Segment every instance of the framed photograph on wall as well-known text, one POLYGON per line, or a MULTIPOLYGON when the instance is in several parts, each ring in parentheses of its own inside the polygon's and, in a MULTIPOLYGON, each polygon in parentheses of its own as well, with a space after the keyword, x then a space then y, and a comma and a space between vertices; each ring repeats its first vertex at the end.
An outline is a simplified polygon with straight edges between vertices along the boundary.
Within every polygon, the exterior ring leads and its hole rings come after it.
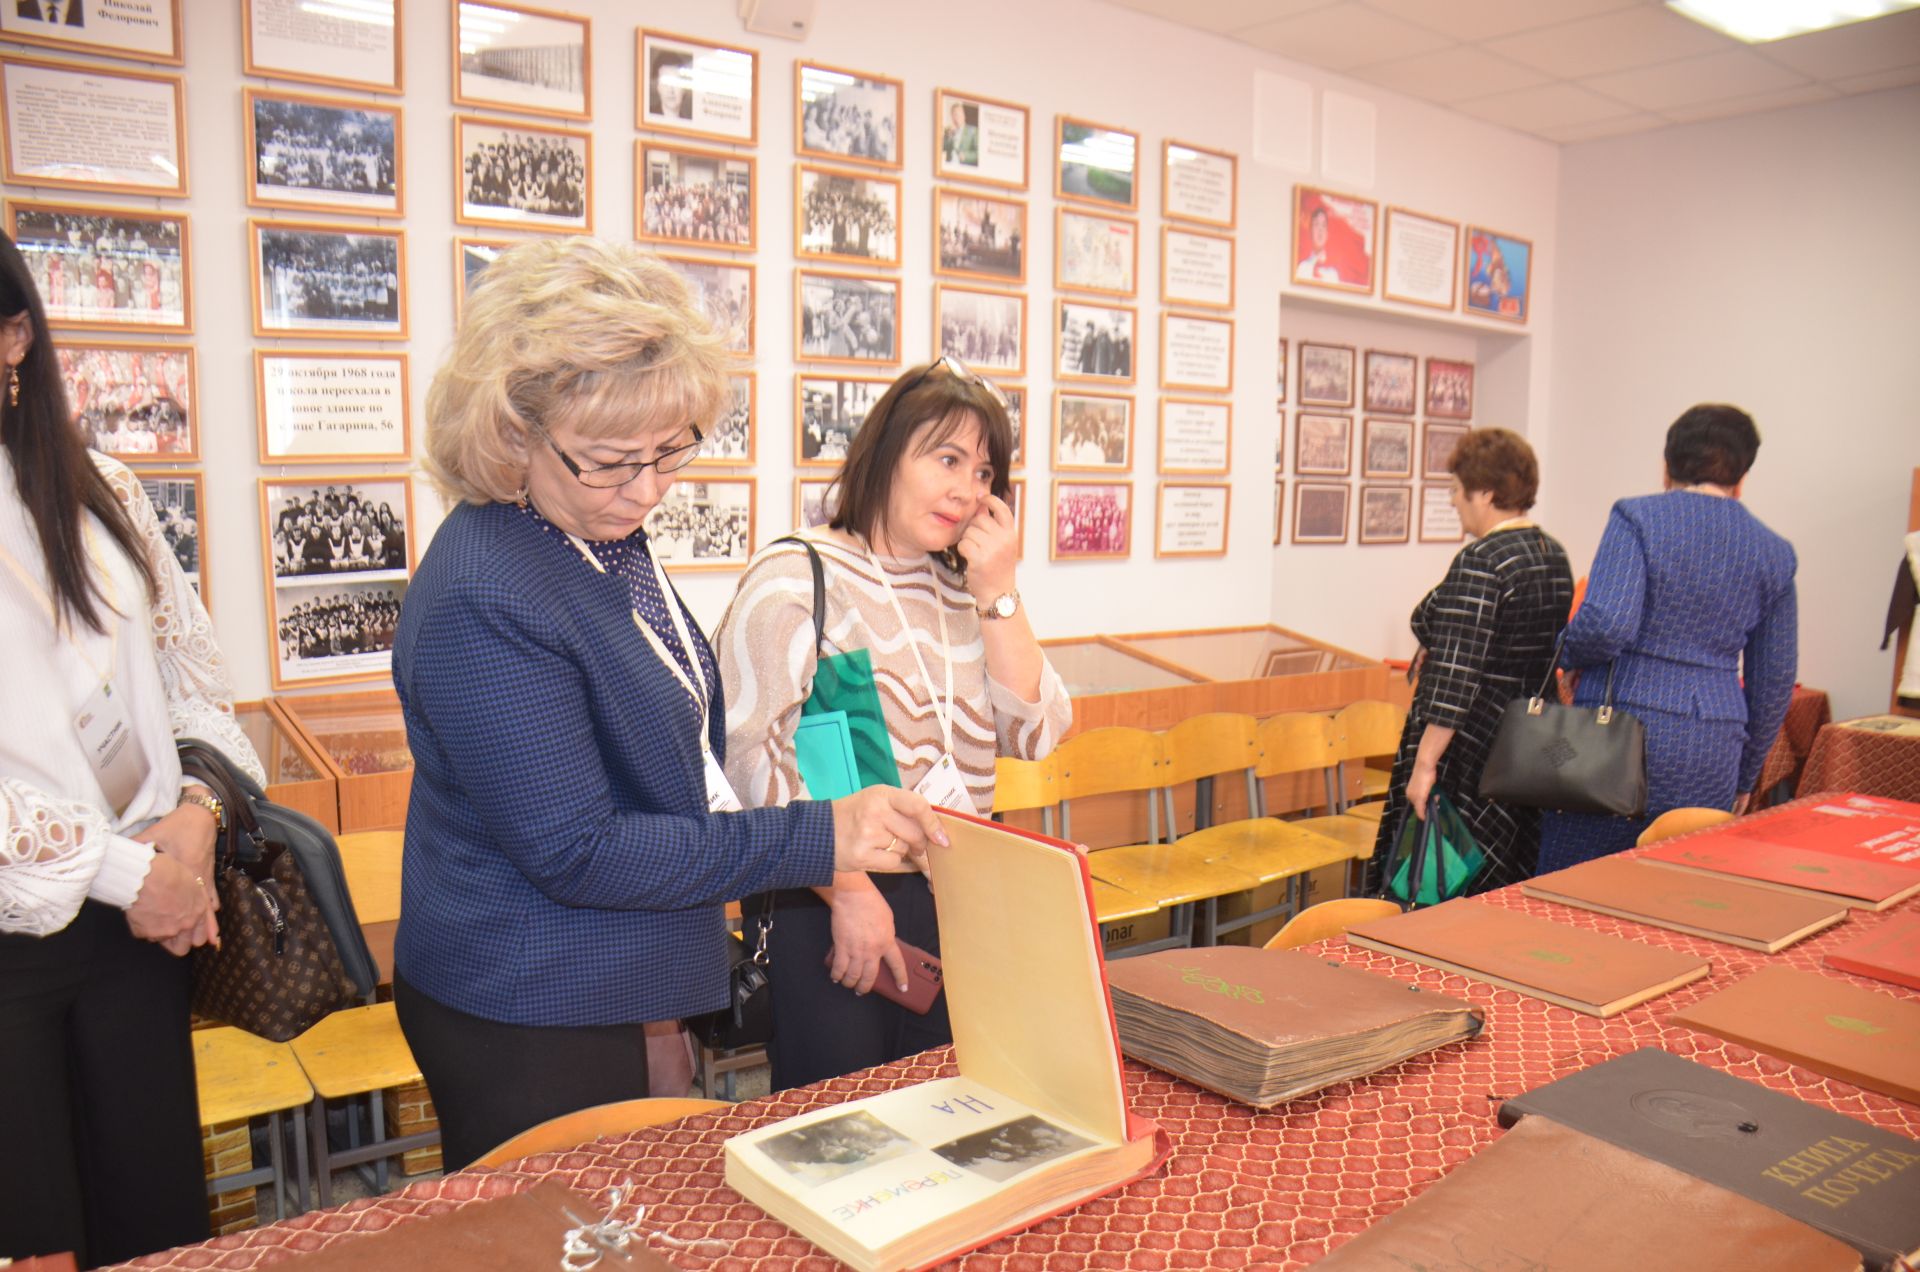
POLYGON ((1235 227, 1237 198, 1237 156, 1231 153, 1167 139, 1163 144, 1162 214, 1165 218, 1230 230, 1235 227))
POLYGON ((1132 482, 1107 482, 1058 480, 1053 483, 1052 496, 1053 501, 1049 558, 1056 561, 1112 559, 1125 559, 1131 552, 1132 482))
MULTIPOLYGON (((14 185, 184 198, 189 191, 183 79, 179 76, 0 54, 0 134, 4 134, 4 180, 14 185)), ((16 1, 18 8, 37 7, 41 0, 16 1)))
POLYGON ((1026 535, 1027 518, 1026 481, 1021 479, 1010 479, 1007 501, 1015 516, 1016 528, 1016 560, 1024 560, 1024 547, 1026 535))
POLYGON ((902 205, 901 183, 897 178, 871 173, 837 171, 803 163, 795 165, 795 256, 800 258, 896 268, 901 263, 900 232, 902 205))
POLYGON ((643 139, 635 142, 636 200, 635 214, 636 238, 642 241, 734 251, 753 251, 756 245, 756 162, 753 156, 674 145, 643 139))
POLYGON ((404 231, 324 223, 249 220, 252 242, 253 324, 255 336, 302 335, 405 340, 408 330, 404 231))
POLYGON ((903 83, 894 78, 803 61, 796 61, 795 88, 795 150, 798 157, 845 161, 898 169, 902 166, 903 83))
POLYGON ((1030 110, 1024 106, 943 88, 935 90, 935 178, 961 180, 1025 191, 1029 183, 1030 110))
POLYGON ((728 352, 748 356, 755 352, 756 275, 754 265, 728 261, 661 253, 658 257, 676 271, 694 290, 703 310, 718 329, 728 334, 728 352))
POLYGON ((1009 286, 1020 286, 1026 283, 1026 261, 1029 239, 1027 205, 1024 201, 945 188, 934 189, 934 275, 986 281, 1009 286))
POLYGON ((899 278, 804 269, 795 269, 795 360, 828 363, 887 365, 900 362, 899 324, 901 284, 899 278))
POLYGON ((807 529, 826 525, 832 517, 835 478, 823 478, 795 477, 794 482, 794 529, 807 529))
POLYGON ((1155 557, 1217 557, 1226 555, 1231 492, 1228 484, 1168 481, 1158 483, 1156 497, 1155 557))
POLYGON ((457 38, 453 43, 453 104, 581 120, 591 118, 591 21, 587 17, 490 0, 452 0, 457 38))
POLYGON ((1130 130, 1094 123, 1065 115, 1057 115, 1055 133, 1055 197, 1131 211, 1138 208, 1139 135, 1130 130))
POLYGON ((1301 341, 1299 349, 1299 404, 1303 406, 1351 407, 1355 400, 1354 390, 1356 351, 1353 346, 1301 341))
POLYGON ((243 70, 246 75, 307 82, 396 95, 403 93, 401 24, 397 0, 355 0, 347 20, 332 13, 313 12, 306 0, 242 0, 243 70))
POLYGON ((1223 317, 1163 312, 1161 316, 1160 385, 1163 389, 1178 389, 1230 393, 1233 386, 1234 320, 1223 317))
POLYGON ((461 236, 454 239, 455 267, 454 275, 455 295, 455 318, 456 322, 469 294, 498 255, 516 245, 516 241, 473 238, 461 236))
POLYGON ((1133 451, 1134 399, 1130 396, 1064 391, 1055 392, 1053 455, 1052 466, 1055 471, 1100 471, 1122 474, 1131 470, 1133 451))
POLYGON ((190 228, 186 213, 159 213, 135 209, 9 199, 5 203, 6 227, 26 262, 44 304, 48 323, 56 328, 147 333, 184 333, 192 331, 190 228))
POLYGON ((1368 418, 1363 421, 1361 477, 1371 479, 1391 478, 1410 479, 1414 476, 1414 422, 1410 420, 1389 420, 1368 418))
POLYGON ((1451 311, 1457 302, 1460 225, 1455 222, 1423 215, 1390 205, 1386 210, 1384 225, 1384 261, 1382 293, 1383 299, 1451 311))
POLYGON ((201 458, 197 411, 197 361, 194 347, 179 344, 131 343, 62 339, 55 344, 55 354, 67 389, 69 407, 89 447, 130 464, 191 462, 201 458))
POLYGON ((1058 299, 1055 338, 1054 372, 1059 379, 1131 385, 1135 381, 1134 351, 1137 346, 1137 309, 1132 306, 1109 306, 1058 299))
POLYGON ((1418 359, 1415 355, 1368 349, 1364 355, 1364 410, 1386 414, 1413 415, 1418 403, 1418 359))
POLYGON ((756 481, 750 477, 711 477, 702 475, 683 477, 675 482, 645 521, 648 543, 657 560, 670 572, 726 571, 744 569, 754 549, 756 481))
POLYGON ((1460 441, 1470 430, 1465 426, 1428 422, 1424 427, 1421 476, 1424 480, 1445 482, 1452 478, 1448 463, 1460 441))
POLYGON ((458 115, 454 116, 456 163, 455 222, 465 225, 577 233, 592 232, 592 139, 590 131, 458 115), (530 182, 526 174, 540 174, 530 182))
POLYGON ((205 506, 203 476, 198 472, 140 472, 136 474, 155 511, 164 541, 180 565, 190 585, 202 604, 210 609, 205 553, 210 537, 204 530, 205 506))
POLYGON ((253 168, 246 192, 248 206, 390 216, 404 213, 402 107, 361 99, 344 99, 246 88, 242 92, 247 153, 253 168))
POLYGON ((1348 538, 1348 510, 1352 487, 1344 483, 1296 481, 1294 491, 1294 511, 1291 541, 1296 544, 1345 544, 1348 538))
POLYGON ((1427 357, 1426 362, 1425 413, 1430 417, 1449 420, 1469 420, 1473 415, 1475 367, 1474 362, 1427 357))
POLYGON ((1025 375, 1025 329, 1027 297, 1024 293, 996 291, 951 283, 935 284, 933 329, 936 334, 936 356, 953 354, 973 370, 985 375, 1019 377, 1025 375))
POLYGON ((1409 542, 1411 535, 1412 486, 1408 485, 1368 486, 1360 488, 1359 542, 1364 545, 1401 544, 1409 542))
POLYGON ((1352 416, 1320 414, 1301 411, 1296 413, 1294 472, 1297 476, 1348 475, 1352 469, 1352 416))
POLYGON ((256 349, 254 354, 259 455, 262 464, 408 461, 411 453, 409 371, 408 354, 398 352, 256 349))
POLYGON ((183 65, 181 0, 143 0, 141 22, 119 21, 123 7, 112 0, 77 0, 54 9, 32 0, 17 0, 11 4, 0 4, 0 38, 27 44, 177 66, 183 65))
POLYGON ((1278 339, 1276 367, 1277 371, 1276 386, 1276 406, 1286 405, 1288 394, 1289 366, 1288 341, 1285 337, 1278 339))
POLYGON ((1232 405, 1230 401, 1163 396, 1159 406, 1157 470, 1164 474, 1227 476, 1230 468, 1232 421, 1232 405))
POLYGON ((838 467, 846 456, 856 432, 892 382, 891 378, 800 374, 795 377, 795 418, 794 462, 797 467, 838 467))
POLYGON ((1083 291, 1130 298, 1136 294, 1140 228, 1135 220, 1092 214, 1062 206, 1056 209, 1055 280, 1056 289, 1083 291))
POLYGON ((1286 411, 1277 405, 1275 413, 1275 439, 1274 458, 1276 475, 1286 470, 1287 446, 1286 441, 1286 411))
POLYGON ((1294 188, 1292 278, 1298 284, 1370 295, 1374 289, 1378 204, 1372 201, 1296 184, 1294 188))
POLYGON ((1422 484, 1420 491, 1420 518, 1418 541, 1422 543, 1458 543, 1465 539, 1464 529, 1457 510, 1453 505, 1451 486, 1442 484, 1422 484))
POLYGON ((757 374, 752 371, 739 371, 729 374, 730 401, 726 410, 714 424, 712 432, 705 440, 697 457, 688 468, 740 467, 754 464, 757 434, 757 374))
POLYGON ((692 37, 642 29, 636 33, 639 80, 635 125, 638 130, 677 134, 751 146, 758 144, 758 52, 748 47, 717 44, 692 37))
POLYGON ((266 478, 259 481, 272 678, 275 689, 386 678, 390 673, 392 643, 414 558, 412 484, 406 476, 332 475, 304 476, 266 478))
POLYGON ((1026 401, 1027 391, 1025 386, 1000 385, 1012 436, 1012 447, 1009 465, 1010 472, 1024 467, 1026 453, 1026 401))
POLYGON ((1234 307, 1236 241, 1231 237, 1163 225, 1161 259, 1161 298, 1165 303, 1227 310, 1234 307))
POLYGON ((1465 239, 1466 312, 1523 325, 1530 315, 1531 241, 1477 226, 1467 226, 1465 239))
POLYGON ((1285 481, 1277 476, 1274 483, 1273 516, 1273 545, 1279 546, 1283 541, 1285 502, 1285 481))

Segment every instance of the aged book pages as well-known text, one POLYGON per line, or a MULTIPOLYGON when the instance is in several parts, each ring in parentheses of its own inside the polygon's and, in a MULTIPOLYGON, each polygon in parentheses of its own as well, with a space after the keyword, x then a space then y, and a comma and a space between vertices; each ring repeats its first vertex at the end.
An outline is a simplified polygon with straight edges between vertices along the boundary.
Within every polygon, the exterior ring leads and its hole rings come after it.
POLYGON ((1672 870, 1616 856, 1597 859, 1523 883, 1522 888, 1527 895, 1771 954, 1845 919, 1850 907, 1840 901, 1799 896, 1697 872, 1672 870))

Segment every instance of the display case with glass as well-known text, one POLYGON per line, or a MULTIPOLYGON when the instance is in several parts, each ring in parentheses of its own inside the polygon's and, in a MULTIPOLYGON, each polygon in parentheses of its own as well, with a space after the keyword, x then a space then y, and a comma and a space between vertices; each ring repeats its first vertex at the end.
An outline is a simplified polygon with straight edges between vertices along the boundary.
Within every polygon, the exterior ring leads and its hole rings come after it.
POLYGON ((340 832, 403 827, 412 777, 412 759, 397 696, 391 689, 372 692, 307 696, 282 695, 273 700, 321 760, 338 785, 340 832))
POLYGON ((266 773, 265 792, 269 800, 312 816, 330 831, 339 832, 338 787, 321 760, 290 723, 267 702, 245 702, 235 707, 237 721, 256 751, 266 773))

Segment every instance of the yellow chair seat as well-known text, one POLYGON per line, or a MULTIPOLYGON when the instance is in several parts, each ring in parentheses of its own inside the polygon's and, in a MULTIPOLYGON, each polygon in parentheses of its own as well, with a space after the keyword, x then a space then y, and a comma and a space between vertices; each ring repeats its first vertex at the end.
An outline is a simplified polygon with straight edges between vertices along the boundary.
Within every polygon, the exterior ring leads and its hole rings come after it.
POLYGON ((1352 858, 1351 845, 1290 823, 1266 817, 1238 821, 1189 834, 1180 840, 1179 845, 1204 854, 1209 862, 1242 871, 1252 876, 1262 885, 1352 858))
POLYGON ((1159 908, 1186 904, 1258 886, 1259 880, 1237 868, 1208 862, 1201 854, 1188 850, 1183 842, 1175 844, 1141 844, 1100 850, 1089 854, 1089 868, 1096 881, 1122 889, 1159 908))
POLYGON ((416 1083, 423 1077, 399 1027, 392 1002, 335 1011, 288 1044, 316 1093, 329 1100, 416 1083))
POLYGON ((311 1101, 314 1092, 289 1045, 270 1041, 236 1028, 224 1026, 200 1030, 193 1034, 196 1075, 201 1125, 212 1126, 303 1107, 311 1101))
POLYGON ((1127 890, 1099 879, 1093 879, 1092 887, 1097 921, 1104 924, 1153 914, 1161 908, 1155 903, 1142 898, 1127 890))
POLYGON ((1386 806, 1384 800, 1378 800, 1370 802, 1351 805, 1346 811, 1346 815, 1367 820, 1376 824, 1382 820, 1386 806))
POLYGON ((1391 783, 1391 774, 1386 770, 1367 767, 1362 769, 1360 780, 1360 796, 1365 799, 1383 799, 1388 793, 1391 783))
POLYGON ((1365 818, 1345 815, 1333 815, 1287 821, 1287 825, 1303 829, 1333 840, 1347 847, 1349 857, 1356 859, 1368 859, 1373 855, 1379 829, 1379 822, 1365 818))
POLYGON ((729 1102, 705 1098, 642 1098, 600 1105, 554 1117, 514 1136, 476 1160, 474 1166, 496 1167, 539 1153, 562 1151, 598 1139, 732 1108, 729 1102))

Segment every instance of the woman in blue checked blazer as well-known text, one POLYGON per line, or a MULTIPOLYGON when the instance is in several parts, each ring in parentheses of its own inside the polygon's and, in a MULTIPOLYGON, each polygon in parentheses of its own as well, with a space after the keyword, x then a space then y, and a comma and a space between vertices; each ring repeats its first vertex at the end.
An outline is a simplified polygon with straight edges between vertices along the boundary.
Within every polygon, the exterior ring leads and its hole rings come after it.
MULTIPOLYGON (((726 712, 712 651, 651 553, 643 526, 730 397, 725 340, 699 313, 689 289, 667 266, 633 247, 578 239, 529 242, 499 256, 467 298, 457 339, 428 396, 427 470, 453 507, 407 589, 392 664, 415 764, 406 834, 393 992, 401 1024, 439 1110, 447 1168, 459 1168, 517 1132, 566 1111, 649 1094, 645 1024, 720 1009, 728 982, 723 903, 765 889, 830 883, 834 870, 904 869, 903 856, 941 834, 924 799, 890 787, 841 799, 740 812, 721 774, 726 712)), ((696 495, 684 508, 693 519, 717 514, 696 495)))
POLYGON ((1596 706, 1603 698, 1607 663, 1614 663, 1615 703, 1643 722, 1647 734, 1648 810, 1640 819, 1549 812, 1544 819, 1539 869, 1543 874, 1630 847, 1652 818, 1675 807, 1714 807, 1743 812, 1788 707, 1797 667, 1796 557, 1790 543, 1758 521, 1738 499, 1761 440, 1751 417, 1733 406, 1703 405, 1689 409, 1670 428, 1665 445, 1666 492, 1616 502, 1596 556, 1584 602, 1567 627, 1564 664, 1583 671, 1575 704, 1596 706))

